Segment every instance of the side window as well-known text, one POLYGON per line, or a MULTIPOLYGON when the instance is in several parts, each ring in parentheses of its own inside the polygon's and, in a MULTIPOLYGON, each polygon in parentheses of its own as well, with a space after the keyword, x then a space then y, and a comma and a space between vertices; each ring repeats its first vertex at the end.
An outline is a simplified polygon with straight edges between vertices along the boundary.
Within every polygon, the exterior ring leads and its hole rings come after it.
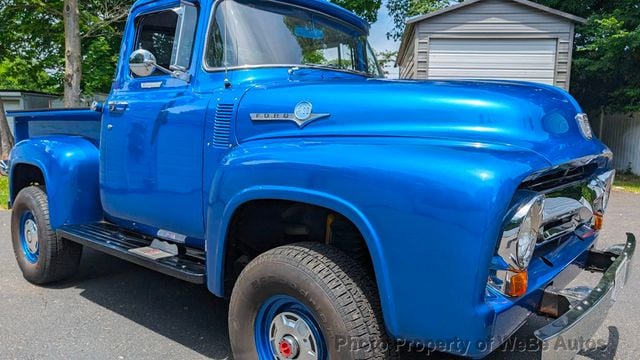
POLYGON ((219 9, 215 14, 215 18, 212 22, 211 27, 208 34, 207 47, 205 51, 205 62, 207 66, 212 67, 232 66, 237 65, 236 53, 234 51, 235 44, 234 43, 235 35, 230 32, 231 28, 225 23, 224 18, 225 14, 227 11, 227 4, 224 2, 219 5, 219 9))
MULTIPOLYGON (((157 64, 166 69, 181 69, 185 70, 189 68, 192 56, 197 20, 197 9, 190 5, 183 5, 183 6, 154 13, 143 15, 136 19, 137 34, 135 44, 135 49, 144 49, 149 51, 155 56, 157 64)), ((163 71, 157 70, 153 75, 163 75, 163 71)))

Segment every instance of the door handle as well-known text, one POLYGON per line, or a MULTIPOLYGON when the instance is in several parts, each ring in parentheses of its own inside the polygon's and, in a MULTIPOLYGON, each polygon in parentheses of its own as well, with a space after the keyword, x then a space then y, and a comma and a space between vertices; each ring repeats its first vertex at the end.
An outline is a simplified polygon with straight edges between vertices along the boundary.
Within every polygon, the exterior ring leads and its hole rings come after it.
POLYGON ((108 108, 110 112, 115 113, 120 113, 124 112, 127 108, 128 106, 128 102, 124 101, 111 101, 109 102, 108 103, 108 108))

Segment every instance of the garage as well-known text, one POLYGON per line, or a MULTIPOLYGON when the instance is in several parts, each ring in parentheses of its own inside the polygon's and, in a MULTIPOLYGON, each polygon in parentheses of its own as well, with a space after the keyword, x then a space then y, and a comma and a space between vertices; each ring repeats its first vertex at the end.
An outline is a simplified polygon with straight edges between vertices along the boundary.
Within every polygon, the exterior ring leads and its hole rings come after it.
POLYGON ((461 79, 498 79, 530 81, 557 86, 568 90, 570 85, 571 61, 576 24, 585 23, 585 19, 526 0, 468 0, 458 4, 409 19, 402 39, 396 63, 400 68, 400 78, 424 80, 461 79))
POLYGON ((557 48, 557 39, 431 39, 428 62, 428 79, 501 79, 530 81, 553 85, 555 78, 555 68, 557 48))

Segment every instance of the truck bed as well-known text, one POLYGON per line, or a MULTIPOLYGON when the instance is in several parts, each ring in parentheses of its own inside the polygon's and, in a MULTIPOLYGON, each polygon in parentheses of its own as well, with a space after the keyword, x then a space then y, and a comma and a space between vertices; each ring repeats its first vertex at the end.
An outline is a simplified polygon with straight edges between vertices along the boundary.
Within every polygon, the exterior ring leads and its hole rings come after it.
POLYGON ((68 135, 79 135, 90 139, 97 144, 99 143, 101 114, 88 108, 69 108, 67 109, 44 109, 34 110, 12 111, 7 112, 7 117, 13 117, 14 121, 14 135, 16 143, 29 138, 55 134, 68 135))

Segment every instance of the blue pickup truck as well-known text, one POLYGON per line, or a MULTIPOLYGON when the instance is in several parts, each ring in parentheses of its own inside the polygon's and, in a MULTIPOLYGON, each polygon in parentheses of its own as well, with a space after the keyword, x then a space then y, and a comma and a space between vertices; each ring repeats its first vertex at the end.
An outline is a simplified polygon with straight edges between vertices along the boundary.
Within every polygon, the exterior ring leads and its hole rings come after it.
POLYGON ((551 318, 548 324, 535 332, 545 358, 571 358, 578 348, 561 345, 570 339, 590 339, 627 279, 636 242, 632 233, 618 246, 598 251, 596 245, 614 175, 611 152, 593 135, 587 118, 571 95, 556 87, 522 82, 494 81, 385 81, 367 39, 369 24, 348 11, 322 0, 221 0, 217 1, 139 0, 133 5, 125 30, 115 79, 107 101, 85 109, 14 112, 16 145, 4 170, 10 176, 11 238, 17 262, 26 280, 40 285, 71 277, 86 246, 189 282, 206 285, 213 295, 230 298, 229 333, 235 359, 381 359, 397 357, 396 347, 418 345, 444 352, 480 359, 498 347, 534 313, 551 318), (600 282, 591 288, 567 286, 582 270, 603 272, 600 282))

